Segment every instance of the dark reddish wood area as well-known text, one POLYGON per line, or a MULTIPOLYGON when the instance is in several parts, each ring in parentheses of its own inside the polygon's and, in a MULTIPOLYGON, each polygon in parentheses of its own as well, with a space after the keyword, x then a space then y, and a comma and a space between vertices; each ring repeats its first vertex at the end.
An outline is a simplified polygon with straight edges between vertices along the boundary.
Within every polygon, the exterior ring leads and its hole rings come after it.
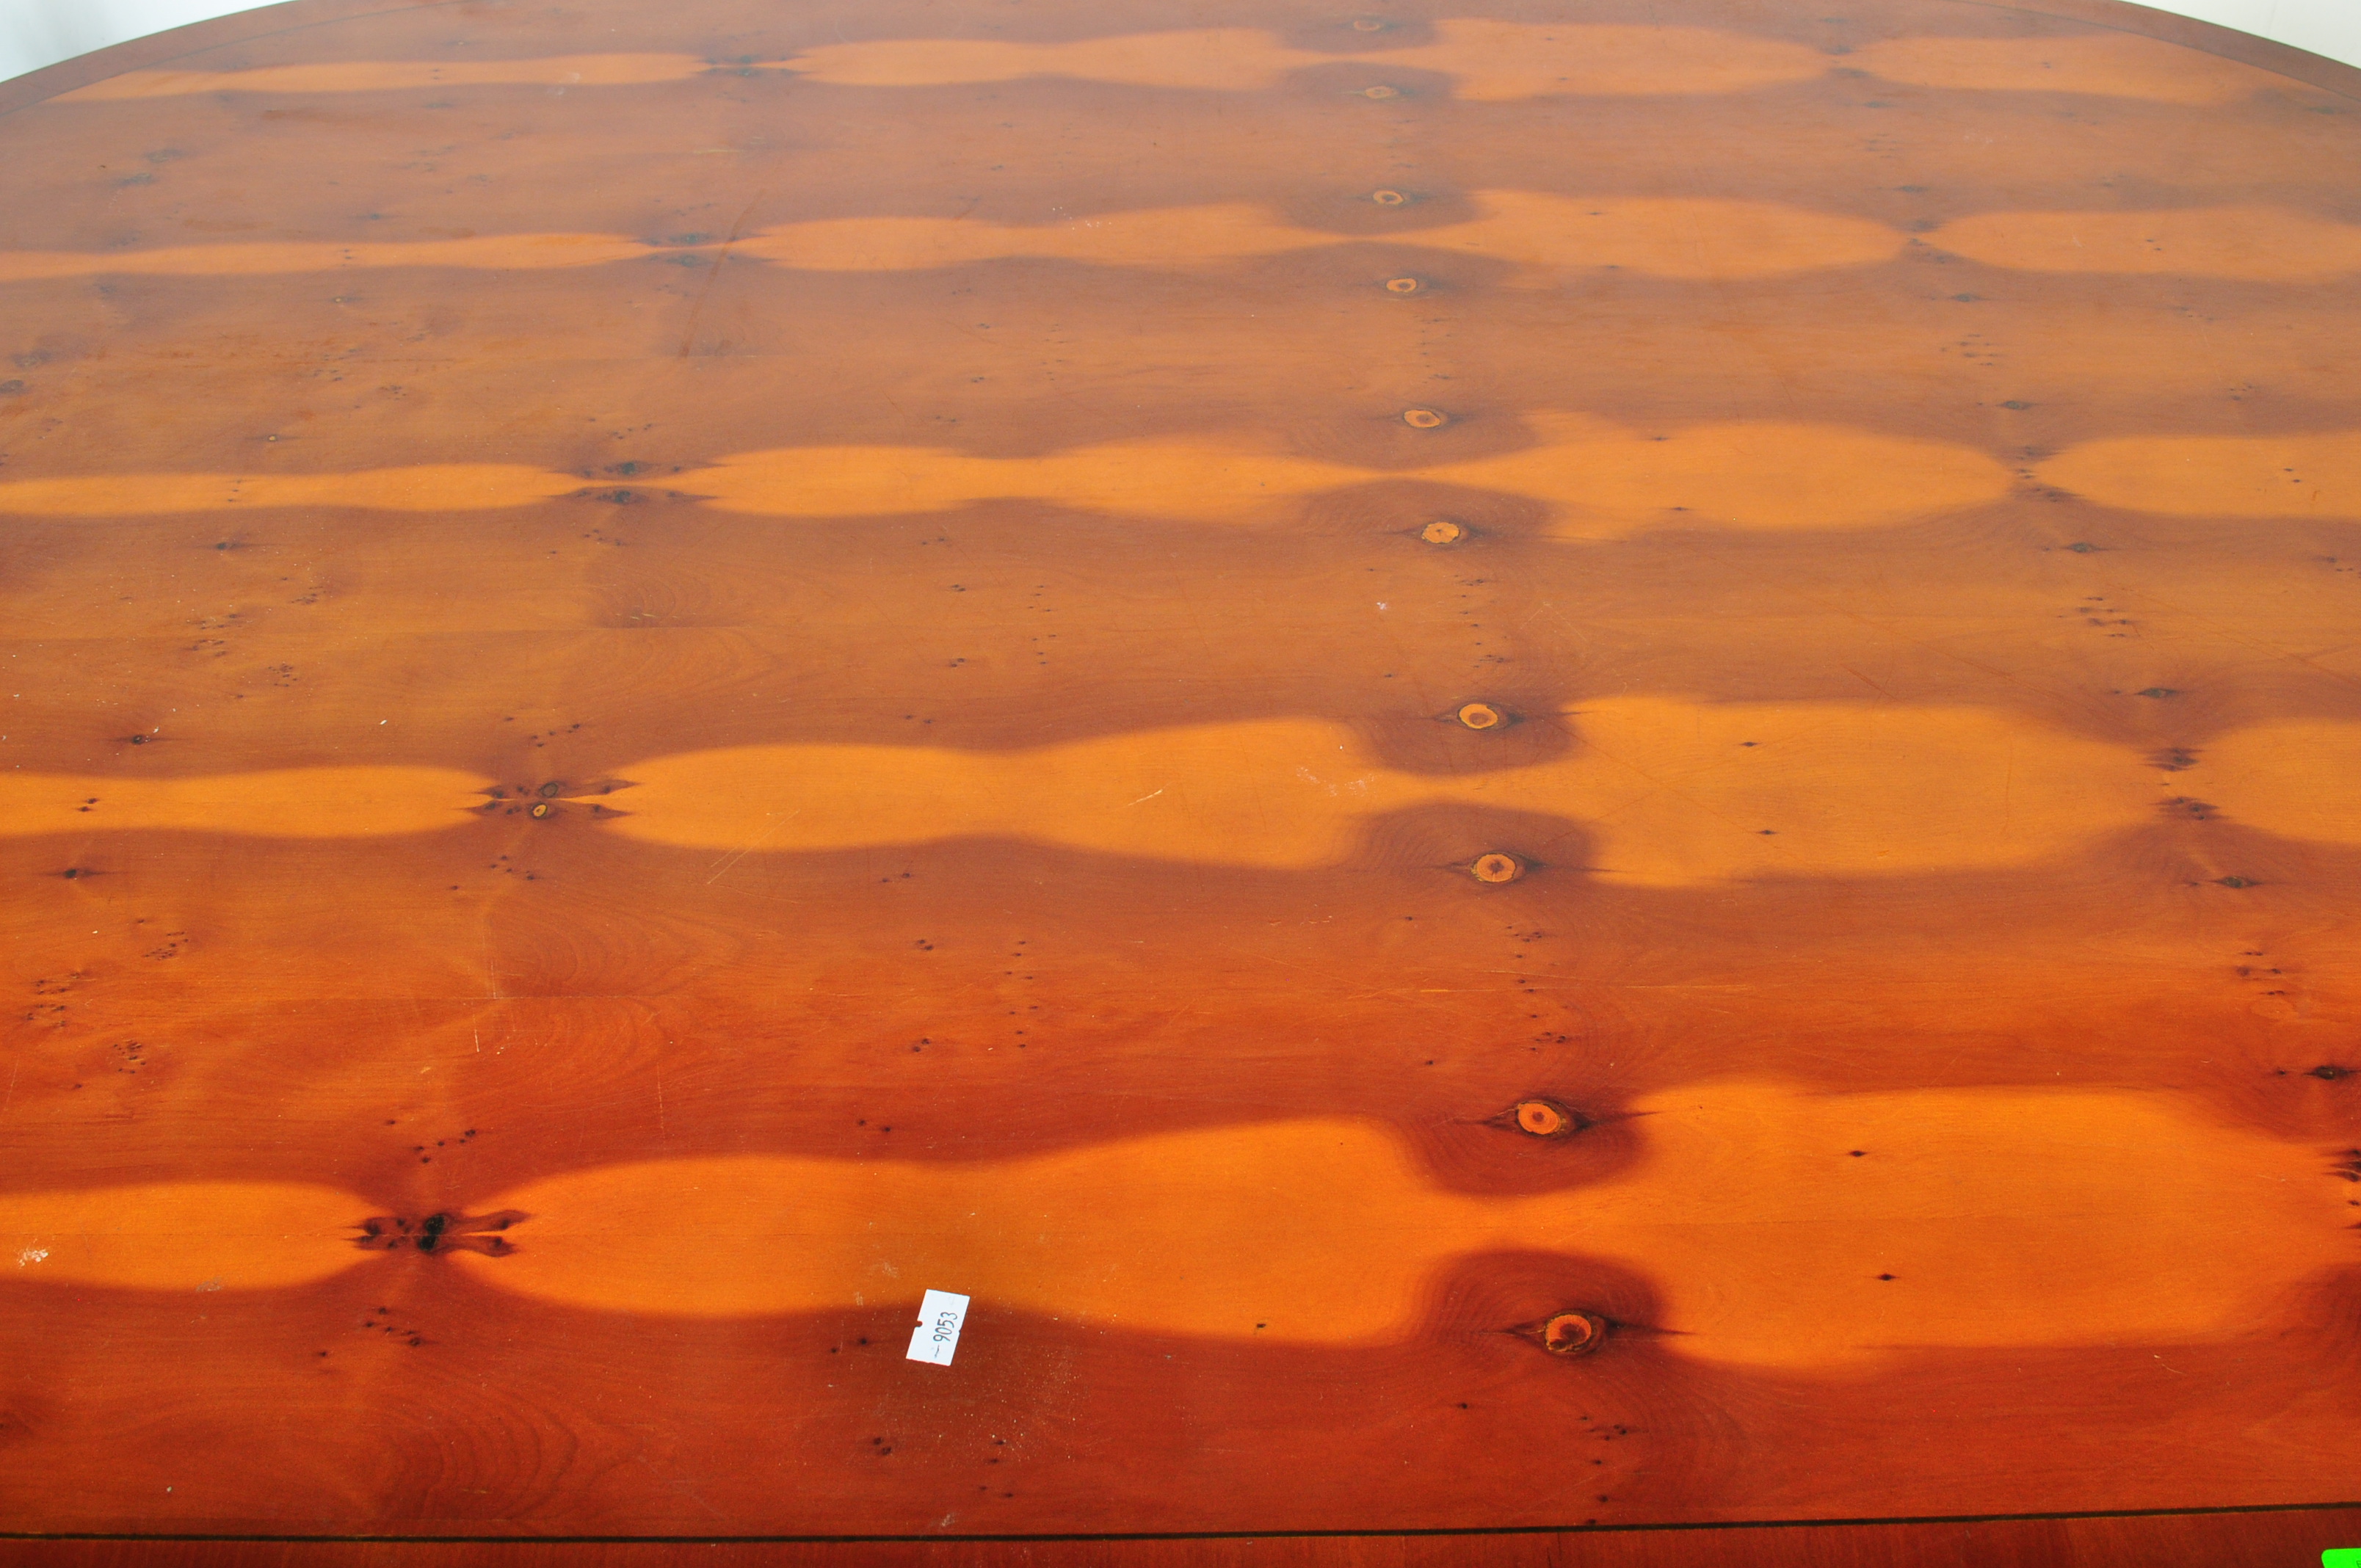
POLYGON ((2352 1509, 2310 1509, 2280 1513, 1631 1530, 1540 1534, 1016 1541, 731 1543, 476 1543, 128 1541, 0 1541, 0 1562, 11 1568, 439 1568, 483 1563, 504 1568, 1423 1568, 1474 1563, 1491 1568, 1683 1568, 1726 1563, 1773 1568, 2142 1568, 2158 1563, 2260 1568, 2317 1563, 2323 1551, 2354 1540, 2352 1509))

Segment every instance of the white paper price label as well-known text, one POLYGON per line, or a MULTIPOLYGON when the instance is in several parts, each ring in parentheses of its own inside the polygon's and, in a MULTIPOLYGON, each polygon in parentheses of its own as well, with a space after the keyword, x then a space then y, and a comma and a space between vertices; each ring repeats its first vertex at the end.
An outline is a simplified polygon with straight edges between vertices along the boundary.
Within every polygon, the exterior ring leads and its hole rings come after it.
POLYGON ((917 1325, 914 1331, 906 1356, 911 1360, 947 1365, 951 1363, 970 1301, 968 1296, 929 1289, 924 1292, 917 1325))

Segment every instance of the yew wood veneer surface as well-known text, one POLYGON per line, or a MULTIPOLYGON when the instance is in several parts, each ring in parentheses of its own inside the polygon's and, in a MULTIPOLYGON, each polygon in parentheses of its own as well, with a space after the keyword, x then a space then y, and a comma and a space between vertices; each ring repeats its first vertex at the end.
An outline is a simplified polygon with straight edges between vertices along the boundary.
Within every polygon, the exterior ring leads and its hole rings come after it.
MULTIPOLYGON (((1430 5, 304 3, 69 63, 7 96, 0 453, 0 1527, 22 1534, 812 1538, 1530 1530, 2312 1507, 2351 1502, 2361 1420, 2361 74, 2122 5, 1743 0, 1430 5), (904 1358, 924 1288, 974 1298, 952 1365, 904 1358)), ((1901 1550, 2131 1552, 2169 1519, 1764 1535, 1760 1554, 1901 1550)), ((2348 1515, 2217 1514, 2213 1561, 2348 1515)))

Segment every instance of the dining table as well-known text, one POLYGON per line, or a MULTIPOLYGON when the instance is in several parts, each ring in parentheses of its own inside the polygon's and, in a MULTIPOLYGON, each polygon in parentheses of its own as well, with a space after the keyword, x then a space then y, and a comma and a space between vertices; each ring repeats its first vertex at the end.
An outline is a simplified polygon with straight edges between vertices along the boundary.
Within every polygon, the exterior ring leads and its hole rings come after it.
POLYGON ((291 0, 115 46, 0 86, 0 1564, 664 1568, 1354 1568, 2361 1563, 2361 70, 2122 0, 291 0))

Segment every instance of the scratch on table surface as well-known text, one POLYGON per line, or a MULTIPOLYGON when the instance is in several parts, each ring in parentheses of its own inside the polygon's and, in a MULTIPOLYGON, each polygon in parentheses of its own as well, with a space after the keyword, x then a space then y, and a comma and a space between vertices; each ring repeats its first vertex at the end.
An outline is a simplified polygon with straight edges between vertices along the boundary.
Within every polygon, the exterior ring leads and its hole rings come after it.
POLYGON ((1837 661, 1837 665, 1889 701, 1900 701, 1894 692, 1844 661, 1837 661))
POLYGON ((2013 737, 2006 747, 2003 787, 2003 812, 2002 833, 2004 839, 2013 831, 2014 769, 2016 744, 2013 737))
POLYGON ((775 819, 772 825, 754 839, 719 862, 712 875, 708 878, 706 885, 710 885, 746 855, 764 843, 788 821, 799 814, 799 809, 775 819))
POLYGON ((2242 633, 2233 626, 2216 620, 2202 611, 2146 591, 2135 585, 2114 584, 2114 588, 2126 598, 2139 600, 2161 609, 2187 616, 2195 624, 2225 640, 2255 650, 2269 657, 2284 660, 2347 685, 2355 685, 2355 677, 2321 662, 2328 654, 2341 652, 2347 645, 2342 643, 2309 655, 2242 633))
POLYGON ((708 299, 729 259, 730 250, 740 237, 755 210, 770 193, 767 189, 757 192, 739 216, 712 262, 690 310, 679 356, 685 358, 691 356, 697 322, 708 299))

